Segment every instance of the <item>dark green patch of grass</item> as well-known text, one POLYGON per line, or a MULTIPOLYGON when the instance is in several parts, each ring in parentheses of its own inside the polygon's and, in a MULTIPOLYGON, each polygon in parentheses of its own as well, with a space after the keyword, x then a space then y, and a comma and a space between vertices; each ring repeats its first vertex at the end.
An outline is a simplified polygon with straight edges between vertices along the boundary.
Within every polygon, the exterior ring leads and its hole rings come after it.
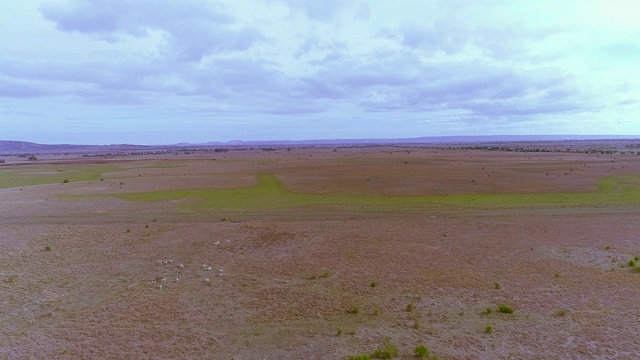
POLYGON ((407 303, 406 310, 407 312, 411 312, 415 309, 415 305, 413 303, 409 303, 408 305, 407 303))
POLYGON ((292 192, 272 174, 261 174, 257 176, 258 183, 254 186, 232 189, 190 190, 180 190, 102 195, 106 197, 114 197, 132 201, 166 201, 182 199, 193 200, 183 206, 186 210, 199 211, 213 210, 220 211, 242 211, 293 208, 316 206, 347 211, 376 212, 382 211, 397 212, 409 212, 422 210, 467 208, 490 209, 517 208, 541 208, 636 205, 640 204, 640 177, 613 177, 600 179, 599 191, 591 193, 547 193, 525 194, 462 194, 439 196, 385 196, 338 194, 315 194, 292 192))
POLYGON ((514 312, 514 308, 508 305, 504 304, 500 304, 498 308, 499 312, 507 314, 513 314, 514 312))
POLYGON ((35 165, 23 165, 19 167, 8 167, 0 170, 0 189, 18 187, 47 184, 64 183, 82 181, 99 181, 104 173, 120 170, 118 166, 110 165, 35 165))
POLYGON ((374 288, 378 286, 378 283, 376 281, 372 281, 370 284, 370 287, 374 287, 374 288))

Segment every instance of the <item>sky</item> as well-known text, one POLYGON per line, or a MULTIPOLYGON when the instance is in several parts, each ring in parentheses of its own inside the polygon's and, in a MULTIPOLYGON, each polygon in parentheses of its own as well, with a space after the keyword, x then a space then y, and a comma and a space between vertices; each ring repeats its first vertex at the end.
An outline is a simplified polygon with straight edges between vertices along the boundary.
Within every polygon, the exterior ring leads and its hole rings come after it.
POLYGON ((502 135, 640 135, 640 1, 630 0, 235 0, 22 0, 0 2, 0 139, 53 143, 88 144, 163 144, 239 140, 402 138, 429 136, 502 135))

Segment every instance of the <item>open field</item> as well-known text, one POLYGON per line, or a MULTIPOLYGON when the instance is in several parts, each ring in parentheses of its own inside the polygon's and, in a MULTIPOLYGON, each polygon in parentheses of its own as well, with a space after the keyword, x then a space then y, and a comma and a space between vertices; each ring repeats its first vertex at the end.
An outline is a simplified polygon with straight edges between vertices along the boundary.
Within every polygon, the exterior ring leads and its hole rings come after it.
POLYGON ((385 343, 395 345, 399 358, 412 359, 416 347, 423 344, 441 359, 636 359, 640 345, 640 271, 633 258, 640 255, 640 156, 629 154, 544 153, 389 147, 305 148, 230 151, 222 153, 87 158, 70 155, 48 155, 31 162, 9 159, 0 171, 0 359, 69 358, 347 359, 360 355, 384 355, 385 343))

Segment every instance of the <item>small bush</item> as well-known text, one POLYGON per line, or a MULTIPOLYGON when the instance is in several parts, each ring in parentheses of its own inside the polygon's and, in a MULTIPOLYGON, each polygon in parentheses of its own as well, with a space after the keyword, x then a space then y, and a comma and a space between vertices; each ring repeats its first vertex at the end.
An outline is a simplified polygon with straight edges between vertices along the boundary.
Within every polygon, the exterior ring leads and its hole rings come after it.
POLYGON ((378 315, 380 311, 378 307, 375 307, 373 310, 372 315, 378 315))
POLYGON ((493 311, 494 310, 490 307, 487 307, 484 312, 487 315, 491 314, 493 311))
POLYGON ((324 270, 320 275, 321 278, 326 278, 332 275, 331 271, 328 270, 324 270))
POLYGON ((509 306, 505 304, 500 304, 498 309, 501 313, 510 314, 514 313, 514 311, 513 307, 509 306))
POLYGON ((369 355, 352 355, 347 359, 352 360, 371 360, 371 356, 369 355))
POLYGON ((347 310, 347 313, 352 314, 358 314, 359 311, 359 307, 357 306, 353 306, 351 309, 347 310))
POLYGON ((342 334, 342 330, 343 329, 339 328, 338 327, 336 335, 339 336, 343 335, 342 334))
POLYGON ((70 180, 66 179, 61 183, 66 184, 64 183, 69 183, 69 181, 70 180))
POLYGON ((317 273, 314 272, 306 278, 309 280, 314 280, 318 278, 318 277, 317 273))
POLYGON ((408 305, 407 303, 406 310, 407 312, 411 312, 415 309, 415 305, 413 303, 409 303, 408 305))
POLYGON ((376 281, 372 281, 370 284, 371 287, 377 287, 378 285, 378 283, 376 281))
POLYGON ((378 349, 373 353, 372 358, 385 359, 391 359, 397 357, 399 353, 398 348, 392 343, 390 339, 387 338, 383 347, 378 349))
POLYGON ((420 345, 414 348, 414 352, 415 356, 421 359, 426 359, 430 354, 430 350, 424 345, 420 345))
POLYGON ((557 316, 562 317, 566 316, 568 314, 568 310, 566 309, 563 309, 559 310, 556 314, 557 316))
POLYGON ((420 328, 420 324, 418 320, 414 320, 414 324, 413 325, 414 329, 418 329, 420 328))
POLYGON ((485 329, 485 333, 489 334, 492 333, 493 329, 494 328, 490 325, 486 325, 485 329))
POLYGON ((630 267, 634 267, 636 265, 636 261, 634 259, 630 259, 632 260, 629 260, 628 264, 630 267))
POLYGON ((125 230, 127 231, 125 232, 130 233, 131 231, 131 229, 129 228, 125 230))
POLYGON ((51 247, 50 246, 46 246, 45 249, 45 251, 49 251, 47 252, 51 251, 51 247))
POLYGON ((501 289, 501 284, 500 284, 496 282, 495 284, 494 282, 494 288, 497 289, 501 289))

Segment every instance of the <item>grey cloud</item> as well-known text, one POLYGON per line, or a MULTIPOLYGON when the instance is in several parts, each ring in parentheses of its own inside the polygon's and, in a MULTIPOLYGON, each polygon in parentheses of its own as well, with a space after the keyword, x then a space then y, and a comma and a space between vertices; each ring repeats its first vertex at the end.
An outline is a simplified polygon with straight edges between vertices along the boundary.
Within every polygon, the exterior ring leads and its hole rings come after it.
POLYGON ((233 18, 213 3, 201 0, 172 1, 168 0, 69 0, 63 3, 53 2, 44 3, 40 8, 41 14, 47 19, 54 22, 59 30, 86 33, 94 35, 101 39, 116 42, 119 36, 124 34, 136 37, 145 37, 151 29, 165 32, 172 50, 180 60, 197 61, 210 54, 217 52, 245 50, 265 37, 257 29, 249 26, 238 26, 233 18))
POLYGON ((463 111, 474 117, 505 117, 509 116, 560 113, 589 108, 589 95, 573 86, 573 79, 552 69, 521 70, 516 68, 493 66, 481 61, 473 61, 438 63, 422 63, 413 52, 405 52, 397 55, 374 57, 364 64, 354 59, 348 59, 335 63, 325 64, 322 70, 302 80, 306 86, 304 96, 356 103, 365 111, 402 112, 463 111))
POLYGON ((25 99, 59 95, 64 93, 64 89, 60 85, 43 81, 23 79, 7 76, 0 75, 0 97, 14 98, 19 99, 25 99))

